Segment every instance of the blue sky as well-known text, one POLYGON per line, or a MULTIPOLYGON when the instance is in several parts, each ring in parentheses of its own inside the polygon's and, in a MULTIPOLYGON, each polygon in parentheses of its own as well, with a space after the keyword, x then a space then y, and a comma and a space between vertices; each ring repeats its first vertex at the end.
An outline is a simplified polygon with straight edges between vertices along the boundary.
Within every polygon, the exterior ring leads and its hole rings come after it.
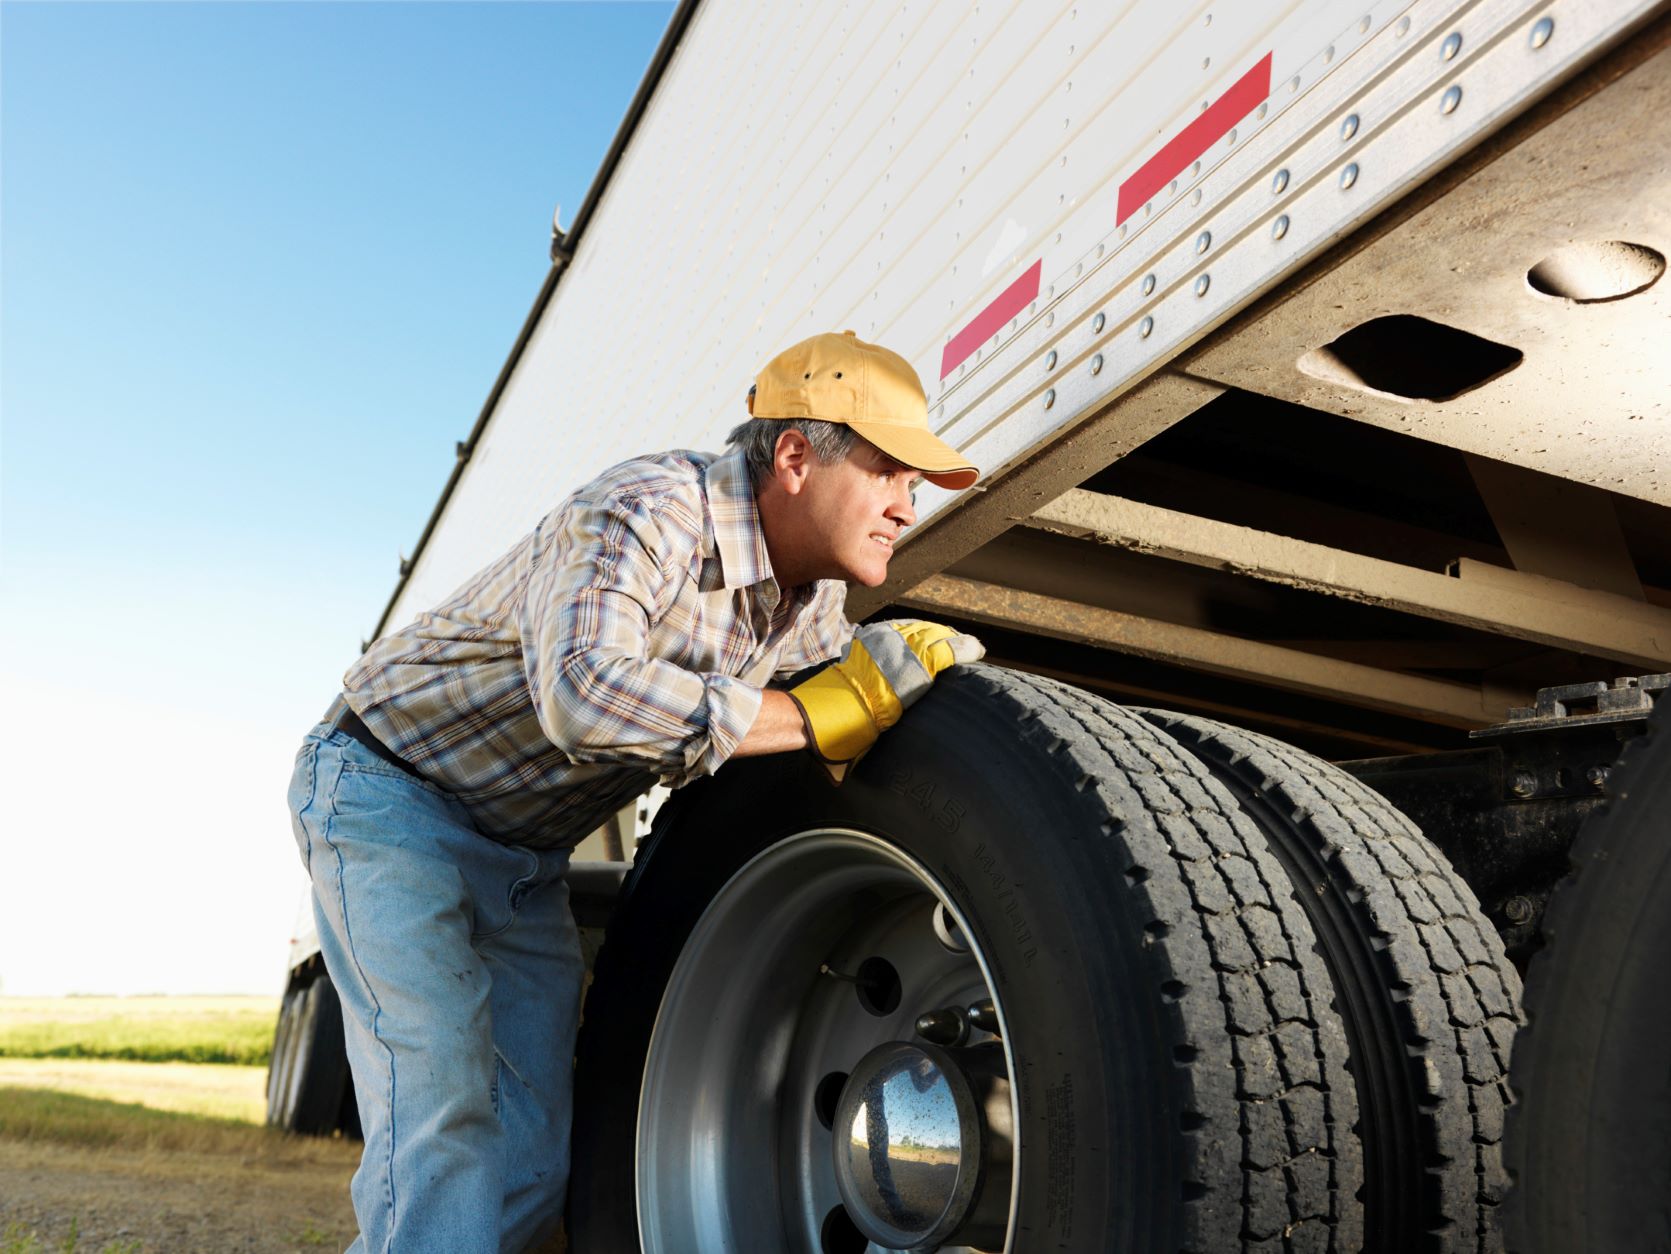
POLYGON ((0 0, 0 700, 0 781, 9 808, 0 833, 0 992, 274 991, 302 881, 281 802, 291 754, 393 592, 398 554, 410 551, 544 276, 553 207, 571 222, 671 14, 671 4, 439 3, 60 3, 0 0))

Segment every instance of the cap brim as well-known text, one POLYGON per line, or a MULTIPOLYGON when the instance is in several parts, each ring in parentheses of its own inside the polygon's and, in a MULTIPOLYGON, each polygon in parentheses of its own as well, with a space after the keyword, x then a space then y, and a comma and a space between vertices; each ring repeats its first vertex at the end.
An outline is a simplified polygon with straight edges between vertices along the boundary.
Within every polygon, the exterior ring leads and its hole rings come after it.
POLYGON ((899 426, 894 424, 851 421, 847 424, 859 435, 893 459, 920 472, 927 481, 948 490, 960 490, 971 486, 979 479, 979 471, 954 448, 924 428, 899 426))

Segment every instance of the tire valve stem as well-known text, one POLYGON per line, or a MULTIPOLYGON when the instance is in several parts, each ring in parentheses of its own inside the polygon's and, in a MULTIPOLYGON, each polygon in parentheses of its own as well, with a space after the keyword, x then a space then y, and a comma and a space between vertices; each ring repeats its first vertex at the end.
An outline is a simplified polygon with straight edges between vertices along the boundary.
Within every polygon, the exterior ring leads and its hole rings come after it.
POLYGON ((994 1003, 990 998, 969 1005, 966 1013, 969 1024, 982 1031, 999 1036, 999 1022, 994 1003))
POLYGON ((873 986, 874 981, 866 979, 856 975, 847 974, 836 970, 827 963, 822 963, 819 968, 819 974, 864 987, 873 986))
POLYGON ((915 1030, 918 1035, 932 1044, 947 1047, 957 1047, 966 1040, 969 1030, 969 1024, 964 1011, 958 1007, 948 1007, 927 1012, 918 1017, 915 1022, 915 1030))

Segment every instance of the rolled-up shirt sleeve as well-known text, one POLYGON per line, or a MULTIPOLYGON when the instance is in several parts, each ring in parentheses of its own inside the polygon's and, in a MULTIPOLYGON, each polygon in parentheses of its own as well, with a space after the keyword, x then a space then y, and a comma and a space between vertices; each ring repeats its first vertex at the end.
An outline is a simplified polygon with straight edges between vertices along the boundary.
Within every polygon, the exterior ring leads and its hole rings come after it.
POLYGON ((653 771, 672 787, 713 772, 732 755, 757 717, 762 697, 758 689, 726 675, 697 672, 649 655, 652 624, 659 621, 676 595, 699 536, 673 524, 663 525, 646 502, 629 496, 600 501, 575 500, 544 524, 554 532, 538 546, 520 618, 527 678, 541 729, 572 762, 623 765, 653 771))

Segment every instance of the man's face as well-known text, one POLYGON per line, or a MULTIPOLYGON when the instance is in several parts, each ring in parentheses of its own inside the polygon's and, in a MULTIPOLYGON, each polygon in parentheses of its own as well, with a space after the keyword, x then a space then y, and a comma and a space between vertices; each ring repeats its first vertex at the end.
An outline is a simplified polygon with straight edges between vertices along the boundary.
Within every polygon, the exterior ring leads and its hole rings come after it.
POLYGON ((837 578, 874 588, 884 582, 895 541, 916 519, 911 497, 922 476, 860 439, 843 462, 811 464, 800 494, 805 526, 798 529, 805 550, 800 556, 816 578, 837 578))

